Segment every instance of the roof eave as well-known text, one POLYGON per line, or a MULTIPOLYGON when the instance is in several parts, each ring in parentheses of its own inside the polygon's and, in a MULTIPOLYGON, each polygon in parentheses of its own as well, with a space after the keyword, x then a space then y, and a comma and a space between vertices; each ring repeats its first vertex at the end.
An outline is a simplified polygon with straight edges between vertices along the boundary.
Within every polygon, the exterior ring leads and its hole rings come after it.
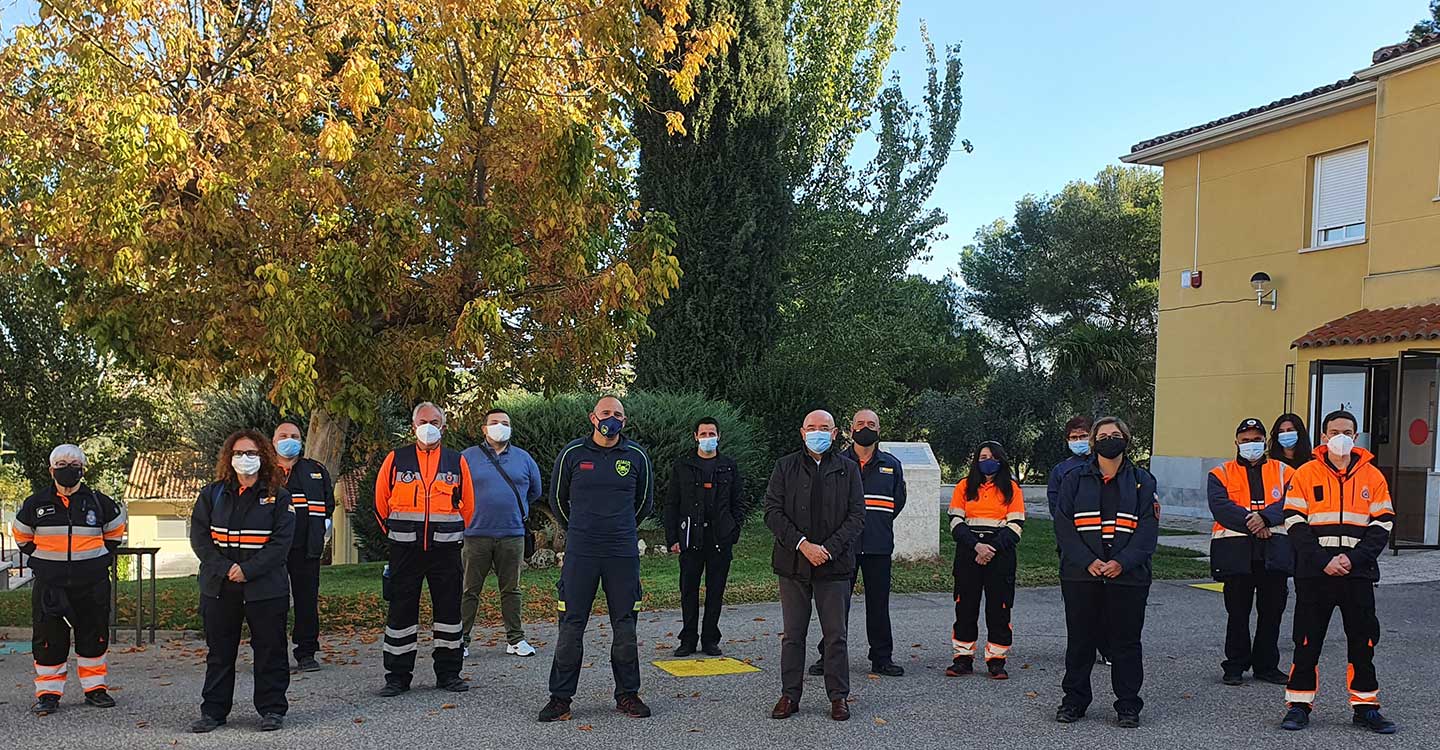
POLYGON ((1362 69, 1355 72, 1355 77, 1368 81, 1373 81, 1385 75, 1410 67, 1440 59, 1440 44, 1432 44, 1414 51, 1406 53, 1362 69))
POLYGON ((1374 99, 1377 86, 1374 80, 1364 80, 1355 84, 1213 127, 1120 156, 1123 163, 1162 166, 1165 162, 1310 120, 1360 107, 1374 99))

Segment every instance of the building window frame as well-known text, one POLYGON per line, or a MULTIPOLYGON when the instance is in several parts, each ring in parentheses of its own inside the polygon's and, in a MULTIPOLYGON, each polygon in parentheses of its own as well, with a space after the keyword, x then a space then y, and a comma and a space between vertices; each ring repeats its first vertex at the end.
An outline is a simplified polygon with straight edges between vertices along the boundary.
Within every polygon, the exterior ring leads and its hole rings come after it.
POLYGON ((1328 249, 1361 244, 1368 241, 1369 178, 1370 166, 1368 141, 1314 156, 1311 161, 1313 174, 1311 196, 1310 228, 1306 251, 1328 249), (1362 152, 1365 156, 1362 187, 1364 210, 1359 221, 1327 225, 1321 225, 1320 204, 1322 192, 1322 177, 1326 160, 1355 153, 1362 152))
POLYGON ((189 538, 190 518, 174 515, 176 516, 156 516, 156 530, 155 539, 165 541, 186 540, 189 538), (180 536, 173 536, 167 535, 166 526, 161 522, 169 522, 172 524, 177 521, 183 526, 180 536))

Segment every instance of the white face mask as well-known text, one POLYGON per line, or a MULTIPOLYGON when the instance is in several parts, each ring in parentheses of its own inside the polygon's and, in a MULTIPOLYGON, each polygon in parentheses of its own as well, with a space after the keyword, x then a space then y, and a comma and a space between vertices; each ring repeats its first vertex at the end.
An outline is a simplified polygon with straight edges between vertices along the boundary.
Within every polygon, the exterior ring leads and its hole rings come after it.
POLYGON ((1337 434, 1327 440, 1327 447, 1330 454, 1338 456, 1345 456, 1350 454, 1354 447, 1354 439, 1348 435, 1342 434, 1337 434))
POLYGON ((512 433, 512 429, 510 425, 499 423, 486 426, 485 430, 486 434, 489 438, 497 443, 506 443, 510 440, 512 433))
POLYGON ((231 462, 232 466, 237 473, 242 476, 253 476, 259 473, 262 463, 259 456, 234 455, 231 462))
POLYGON ((420 443, 426 445, 432 445, 440 441, 442 433, 440 428, 428 423, 424 423, 415 427, 415 435, 420 443))
POLYGON ((1266 444, 1262 441, 1256 442, 1249 442, 1238 444, 1238 450, 1239 454, 1244 460, 1253 461, 1263 456, 1265 452, 1266 444))

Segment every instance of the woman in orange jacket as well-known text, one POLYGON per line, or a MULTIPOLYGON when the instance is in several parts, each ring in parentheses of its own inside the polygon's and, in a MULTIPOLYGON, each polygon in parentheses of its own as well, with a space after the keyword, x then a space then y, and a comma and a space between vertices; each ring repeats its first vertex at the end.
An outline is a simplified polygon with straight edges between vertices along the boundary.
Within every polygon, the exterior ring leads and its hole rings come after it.
POLYGON ((955 487, 949 508, 952 535, 957 544, 953 568, 956 619, 952 630, 953 660, 946 676, 960 676, 972 673, 978 635, 978 619, 982 593, 985 600, 987 639, 984 656, 989 674, 994 679, 1007 679, 1006 658, 1012 644, 1011 615, 1014 599, 1017 562, 1016 549, 1020 540, 1025 518, 1023 490, 1012 478, 1007 456, 999 443, 988 441, 980 444, 974 454, 966 477, 955 487))

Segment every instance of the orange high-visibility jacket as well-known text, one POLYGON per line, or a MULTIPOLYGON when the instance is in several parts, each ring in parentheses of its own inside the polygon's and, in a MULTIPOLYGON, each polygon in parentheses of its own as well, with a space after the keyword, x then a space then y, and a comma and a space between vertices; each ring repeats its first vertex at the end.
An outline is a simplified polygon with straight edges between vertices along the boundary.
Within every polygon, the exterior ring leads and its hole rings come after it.
POLYGON ((392 543, 418 544, 427 549, 434 546, 459 545, 463 540, 463 532, 474 514, 474 493, 467 462, 459 452, 443 447, 422 451, 414 444, 392 451, 386 458, 376 479, 375 498, 376 518, 392 543))
POLYGON ((978 488, 976 500, 967 500, 965 494, 966 482, 962 480, 953 491, 948 513, 950 517, 952 536, 959 545, 972 547, 982 541, 993 546, 998 550, 1008 549, 1018 545, 1023 529, 1025 514, 1023 490, 1018 482, 1012 482, 1011 501, 1007 503, 1003 494, 993 481, 986 481, 978 488))
POLYGON ((1353 448, 1350 464, 1342 474, 1330 463, 1327 446, 1315 450, 1315 458, 1298 469, 1290 481, 1285 503, 1285 525, 1296 551, 1296 577, 1324 577, 1324 568, 1336 555, 1345 554, 1351 559, 1350 577, 1368 580, 1379 580, 1377 559, 1386 546, 1393 525, 1394 511, 1386 479, 1373 462, 1374 456, 1363 448, 1353 448))

